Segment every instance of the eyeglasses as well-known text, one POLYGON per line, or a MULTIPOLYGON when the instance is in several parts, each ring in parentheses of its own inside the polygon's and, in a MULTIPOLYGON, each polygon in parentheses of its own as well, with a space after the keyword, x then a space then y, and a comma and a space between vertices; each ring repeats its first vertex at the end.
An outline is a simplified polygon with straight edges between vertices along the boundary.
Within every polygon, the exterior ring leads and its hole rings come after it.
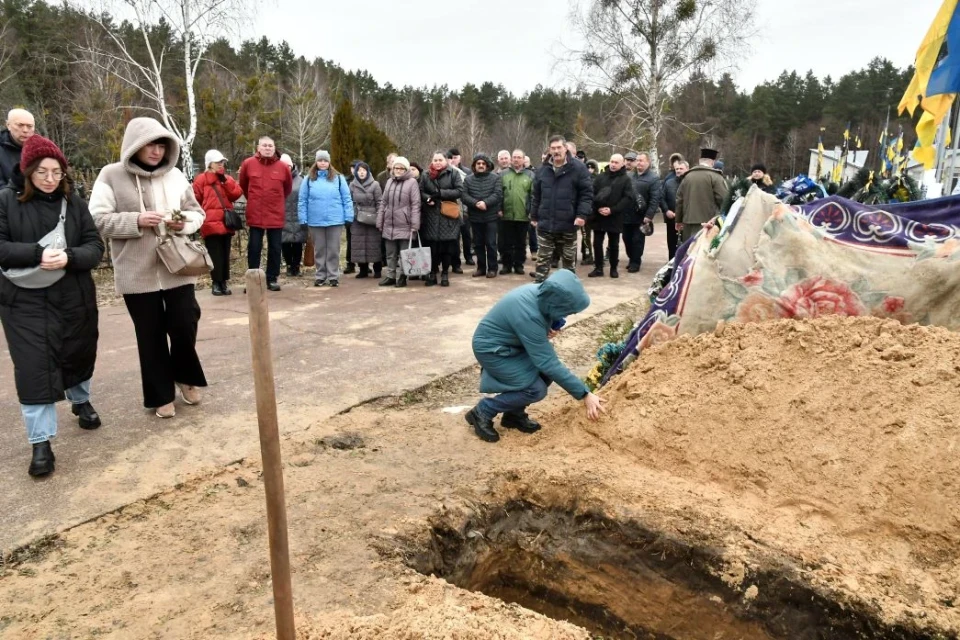
POLYGON ((64 175, 62 171, 57 170, 50 172, 43 170, 35 170, 35 175, 41 180, 53 179, 53 180, 58 182, 63 179, 64 175))

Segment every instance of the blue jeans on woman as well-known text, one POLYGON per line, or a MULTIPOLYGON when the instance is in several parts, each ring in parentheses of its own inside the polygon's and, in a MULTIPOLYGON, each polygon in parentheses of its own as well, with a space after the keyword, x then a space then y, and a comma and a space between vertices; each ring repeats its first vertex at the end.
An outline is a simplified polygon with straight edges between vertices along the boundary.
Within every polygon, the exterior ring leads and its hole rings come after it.
MULTIPOLYGON (((26 427, 29 444, 35 444, 46 441, 56 436, 57 432, 57 416, 55 403, 48 404, 21 404, 21 411, 26 427)), ((90 395, 91 380, 89 379, 65 390, 66 397, 74 405, 82 404, 89 401, 90 395)))
POLYGON ((530 387, 522 390, 505 392, 490 398, 486 397, 480 400, 476 407, 477 412, 481 418, 492 420, 499 414, 525 415, 525 411, 528 406, 542 400, 546 397, 549 383, 539 375, 530 387))

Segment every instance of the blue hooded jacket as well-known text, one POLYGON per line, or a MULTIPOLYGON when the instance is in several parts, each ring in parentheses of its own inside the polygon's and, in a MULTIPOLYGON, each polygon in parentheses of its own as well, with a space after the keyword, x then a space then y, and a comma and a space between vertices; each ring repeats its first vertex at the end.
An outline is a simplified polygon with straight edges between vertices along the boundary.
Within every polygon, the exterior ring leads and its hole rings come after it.
POLYGON ((328 227, 341 225, 354 221, 354 208, 348 184, 342 175, 337 175, 335 179, 331 181, 327 179, 327 171, 317 171, 317 178, 313 181, 309 177, 304 178, 300 188, 298 206, 298 217, 300 225, 305 224, 311 227, 328 227))
POLYGON ((586 309, 591 302, 576 274, 562 268, 541 284, 531 284, 518 287, 501 298, 480 322, 474 334, 472 345, 475 356, 482 367, 480 391, 484 393, 498 393, 528 389, 541 373, 558 384, 576 399, 582 399, 588 392, 586 385, 561 362, 548 338, 548 330, 555 321, 586 309))

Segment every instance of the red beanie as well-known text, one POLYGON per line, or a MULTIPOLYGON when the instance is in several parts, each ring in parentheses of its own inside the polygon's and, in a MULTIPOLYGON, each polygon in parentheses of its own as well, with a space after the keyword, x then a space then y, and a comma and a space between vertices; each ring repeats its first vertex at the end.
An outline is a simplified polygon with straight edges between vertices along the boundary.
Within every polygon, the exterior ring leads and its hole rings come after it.
POLYGON ((22 150, 20 164, 22 172, 24 170, 34 162, 46 158, 52 158, 56 159, 60 162, 64 169, 68 167, 68 162, 65 156, 58 146, 52 141, 37 134, 33 134, 24 142, 22 150))

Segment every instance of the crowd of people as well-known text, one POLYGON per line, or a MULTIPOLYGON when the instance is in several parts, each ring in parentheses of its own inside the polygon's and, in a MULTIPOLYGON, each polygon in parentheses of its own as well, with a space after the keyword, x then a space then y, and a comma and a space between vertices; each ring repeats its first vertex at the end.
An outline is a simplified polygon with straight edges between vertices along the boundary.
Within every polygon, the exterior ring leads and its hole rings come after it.
MULTIPOLYGON (((191 183, 176 166, 181 153, 178 139, 154 118, 135 117, 126 126, 118 162, 103 167, 91 191, 89 204, 77 193, 68 160, 54 142, 36 134, 33 115, 14 108, 0 137, 0 317, 14 365, 17 392, 33 453, 28 472, 34 476, 48 475, 56 465, 50 441, 57 433, 56 401, 69 398, 81 429, 96 429, 102 422, 90 399, 98 336, 96 294, 91 272, 101 261, 108 240, 117 293, 121 294, 135 329, 140 364, 143 405, 160 419, 174 418, 177 391, 185 405, 197 405, 207 381, 195 347, 201 310, 196 297, 196 276, 171 267, 159 248, 199 232, 212 262, 212 295, 229 295, 231 238, 244 224, 248 230, 247 267, 258 269, 266 241, 268 289, 278 292, 281 266, 285 262, 288 276, 300 276, 306 247, 312 246, 316 287, 338 287, 344 274, 379 278, 379 286, 409 286, 399 260, 402 249, 417 242, 431 248, 431 267, 423 285, 449 287, 451 274, 462 274, 464 265, 475 267, 473 277, 491 278, 524 273, 528 246, 536 264, 529 276, 543 284, 553 268, 575 271, 578 248, 581 263, 594 265, 589 277, 618 277, 620 239, 624 240, 628 272, 640 271, 646 241, 659 214, 668 232, 669 253, 717 215, 727 187, 716 167, 717 151, 704 149, 699 164, 691 169, 678 153, 671 157, 671 172, 661 181, 647 153, 613 154, 603 169, 561 136, 553 136, 536 169, 522 149, 477 155, 466 168, 457 149, 435 151, 425 169, 397 153, 387 156, 387 169, 375 177, 368 163, 358 159, 340 173, 325 150, 316 151, 313 165, 302 170, 267 135, 258 140, 255 154, 241 164, 236 180, 227 171, 225 156, 215 149, 204 154, 204 169, 191 183), (346 233, 346 268, 341 271, 341 235, 346 233), (245 200, 245 222, 237 214, 240 199, 245 200)), ((764 188, 770 179, 759 165, 751 178, 764 188)))

